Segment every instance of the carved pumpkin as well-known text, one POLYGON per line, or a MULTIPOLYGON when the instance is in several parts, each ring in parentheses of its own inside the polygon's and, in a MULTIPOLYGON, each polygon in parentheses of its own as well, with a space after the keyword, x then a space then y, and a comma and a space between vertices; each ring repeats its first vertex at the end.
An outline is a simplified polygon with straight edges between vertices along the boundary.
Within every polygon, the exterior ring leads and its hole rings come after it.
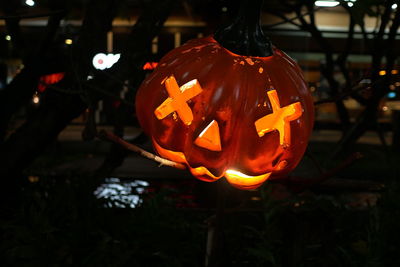
POLYGON ((299 162, 306 148, 313 124, 313 102, 298 65, 284 53, 274 47, 272 56, 262 57, 240 55, 230 52, 211 36, 204 38, 192 40, 180 47, 173 50, 163 57, 155 70, 142 84, 137 94, 136 103, 137 116, 145 132, 150 135, 155 149, 162 157, 178 162, 186 164, 194 176, 205 181, 214 181, 224 176, 234 186, 241 189, 255 189, 270 177, 285 177, 299 162))

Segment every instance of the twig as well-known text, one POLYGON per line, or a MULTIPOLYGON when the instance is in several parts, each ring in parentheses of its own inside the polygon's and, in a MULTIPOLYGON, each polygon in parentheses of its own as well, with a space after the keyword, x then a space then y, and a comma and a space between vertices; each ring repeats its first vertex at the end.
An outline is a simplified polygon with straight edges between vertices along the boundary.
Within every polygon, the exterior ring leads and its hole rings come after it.
MULTIPOLYGON (((273 15, 278 17, 282 19, 282 21, 264 26, 263 28, 269 29, 288 23, 290 23, 300 28, 300 25, 294 22, 295 20, 299 19, 300 16, 297 15, 291 18, 287 18, 278 13, 270 12, 273 15)), ((302 17, 310 15, 310 13, 316 12, 317 11, 321 9, 323 9, 323 7, 317 7, 312 11, 308 11, 300 15, 302 16, 302 17)))
POLYGON ((56 10, 56 11, 40 13, 20 14, 16 15, 12 15, 0 16, 0 20, 15 19, 27 19, 31 18, 48 17, 60 14, 65 13, 65 10, 56 10))
POLYGON ((94 86, 88 83, 85 84, 85 85, 89 90, 93 90, 98 92, 99 93, 105 96, 111 97, 120 101, 129 106, 134 106, 134 104, 130 102, 125 99, 123 99, 117 95, 113 93, 101 88, 97 86, 94 86))
POLYGON ((305 153, 305 156, 309 157, 312 162, 317 169, 320 174, 324 173, 323 172, 323 169, 319 162, 318 161, 315 157, 308 148, 305 153))
POLYGON ((329 179, 316 186, 316 187, 321 190, 327 189, 336 190, 341 189, 343 190, 356 192, 357 191, 362 192, 360 191, 367 192, 383 192, 385 189, 385 184, 383 183, 378 182, 369 180, 347 179, 329 179))
POLYGON ((55 84, 49 84, 45 82, 41 81, 39 81, 39 84, 46 86, 46 89, 50 89, 55 91, 58 92, 66 94, 73 94, 71 95, 78 94, 82 94, 86 92, 82 90, 66 89, 65 89, 59 86, 53 85, 55 84))
POLYGON ((336 174, 344 169, 349 166, 357 160, 361 159, 364 156, 360 153, 356 152, 352 154, 341 163, 337 166, 332 169, 325 172, 316 177, 308 179, 304 179, 300 177, 288 177, 288 179, 282 181, 278 180, 275 182, 279 183, 281 182, 285 184, 291 191, 296 193, 301 192, 309 188, 314 187, 331 179, 336 174))
POLYGON ((120 145, 126 149, 134 152, 144 157, 159 163, 161 165, 173 167, 179 169, 186 169, 186 166, 183 164, 168 160, 164 158, 162 158, 143 149, 137 146, 126 141, 110 132, 103 130, 98 133, 98 138, 116 143, 120 145))
POLYGON ((350 155, 340 164, 334 168, 325 173, 319 177, 320 181, 323 181, 328 179, 332 177, 339 172, 346 168, 352 164, 356 161, 364 157, 362 153, 358 152, 355 152, 350 155))
POLYGON ((333 97, 331 97, 324 99, 319 100, 314 102, 314 105, 319 105, 323 104, 336 102, 345 98, 351 95, 360 91, 368 89, 368 88, 373 86, 375 83, 371 84, 368 84, 368 86, 360 86, 358 85, 354 87, 350 90, 344 92, 333 97))

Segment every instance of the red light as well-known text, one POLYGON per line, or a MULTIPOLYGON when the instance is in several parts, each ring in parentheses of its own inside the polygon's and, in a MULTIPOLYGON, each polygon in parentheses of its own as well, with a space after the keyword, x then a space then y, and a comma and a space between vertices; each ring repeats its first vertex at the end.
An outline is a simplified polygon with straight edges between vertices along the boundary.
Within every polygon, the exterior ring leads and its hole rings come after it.
POLYGON ((159 62, 146 62, 143 67, 143 70, 153 70, 157 67, 158 63, 159 62))
POLYGON ((64 72, 59 72, 61 73, 56 73, 45 75, 40 77, 38 87, 38 92, 42 93, 43 92, 45 91, 48 86, 49 85, 54 84, 58 82, 64 78, 65 74, 64 72))

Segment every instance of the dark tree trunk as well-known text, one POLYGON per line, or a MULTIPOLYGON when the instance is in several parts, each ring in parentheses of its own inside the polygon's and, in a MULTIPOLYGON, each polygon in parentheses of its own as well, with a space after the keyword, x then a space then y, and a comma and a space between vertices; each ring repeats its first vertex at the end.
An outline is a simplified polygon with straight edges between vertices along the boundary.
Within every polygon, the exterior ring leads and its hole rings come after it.
POLYGON ((400 110, 394 110, 392 116, 393 134, 392 141, 392 145, 393 151, 395 151, 400 152, 400 110))
POLYGON ((151 2, 140 17, 132 30, 127 46, 127 50, 123 53, 119 62, 108 72, 98 72, 93 80, 86 81, 87 74, 90 66, 91 59, 97 45, 96 41, 110 29, 116 4, 114 1, 109 1, 105 4, 101 1, 91 1, 90 5, 83 24, 81 36, 74 53, 74 67, 58 86, 66 90, 81 90, 75 88, 79 88, 88 93, 84 96, 72 93, 65 93, 54 90, 47 90, 40 107, 27 120, 0 148, 0 177, 10 177, 26 168, 45 148, 48 144, 56 140, 57 136, 68 124, 74 118, 80 115, 87 107, 87 102, 82 101, 82 97, 89 97, 94 103, 106 95, 113 94, 121 86, 121 82, 128 78, 137 71, 141 71, 140 67, 147 57, 143 51, 147 51, 151 41, 161 28, 171 9, 173 1, 165 1, 161 4, 156 1, 151 2), (98 14, 104 14, 101 20, 98 19, 98 14))
MULTIPOLYGON (((36 49, 33 50, 33 54, 29 58, 26 54, 24 61, 25 66, 22 70, 5 89, 0 92, 0 144, 4 141, 11 117, 14 113, 27 104, 32 97, 37 88, 39 76, 47 73, 52 69, 55 71, 59 71, 62 65, 62 55, 58 54, 58 58, 53 55, 58 52, 51 47, 52 40, 64 15, 64 12, 58 12, 50 17, 42 38, 36 49)), ((17 28, 14 30, 19 32, 19 28, 13 21, 13 26, 17 28)), ((19 46, 22 46, 22 40, 18 40, 19 46)))
POLYGON ((352 147, 363 134, 369 129, 376 125, 378 120, 378 111, 380 102, 385 95, 389 91, 389 86, 392 81, 391 69, 393 69, 395 61, 399 54, 398 49, 395 50, 394 43, 400 24, 400 10, 396 10, 394 18, 390 20, 392 13, 392 7, 393 1, 388 1, 384 12, 382 16, 380 29, 375 37, 373 50, 371 51, 373 60, 372 61, 372 96, 367 100, 365 110, 361 113, 356 122, 345 134, 340 141, 333 155, 336 156, 341 152, 352 147), (379 76, 379 71, 381 70, 384 56, 386 59, 386 74, 383 78, 379 76), (384 38, 385 31, 388 25, 390 25, 389 35, 387 39, 384 38))

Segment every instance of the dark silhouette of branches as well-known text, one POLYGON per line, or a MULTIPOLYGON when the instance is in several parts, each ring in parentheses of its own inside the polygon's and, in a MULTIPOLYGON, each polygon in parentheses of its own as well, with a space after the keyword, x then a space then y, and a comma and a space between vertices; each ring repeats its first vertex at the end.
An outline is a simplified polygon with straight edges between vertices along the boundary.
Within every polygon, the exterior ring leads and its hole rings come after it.
MULTIPOLYGON (((13 114, 21 108, 32 96, 36 89, 39 76, 45 74, 50 68, 55 69, 59 68, 57 64, 63 65, 55 56, 45 56, 51 53, 56 53, 51 46, 52 41, 61 21, 65 14, 62 12, 56 12, 49 19, 46 27, 43 33, 41 42, 37 46, 37 48, 32 50, 32 56, 25 56, 24 67, 21 71, 4 90, 0 91, 0 114, 3 114, 0 118, 0 144, 3 142, 6 134, 9 122, 13 114)), ((17 22, 13 20, 12 24, 16 27, 14 36, 19 34, 19 27, 17 22)), ((16 46, 21 49, 22 43, 21 36, 16 38, 20 44, 16 46)))
POLYGON ((353 7, 349 7, 347 2, 341 2, 342 7, 349 17, 349 23, 347 37, 342 51, 335 60, 334 48, 324 36, 315 23, 315 11, 313 1, 300 1, 283 1, 279 2, 285 9, 290 11, 296 15, 295 19, 289 19, 286 14, 275 14, 286 22, 291 24, 304 31, 309 32, 318 45, 325 56, 325 61, 321 68, 321 72, 329 84, 330 90, 330 97, 316 102, 317 105, 328 103, 335 103, 343 131, 342 138, 335 152, 336 155, 345 148, 350 148, 367 130, 376 126, 379 104, 381 100, 388 91, 392 78, 390 73, 394 66, 395 61, 398 56, 398 49, 395 48, 395 37, 400 24, 399 9, 393 10, 392 5, 396 1, 385 1, 370 3, 355 2, 353 7), (356 24, 360 26, 363 37, 369 53, 372 57, 371 76, 363 77, 372 80, 367 89, 353 81, 347 66, 347 60, 353 44, 356 24), (350 124, 348 111, 342 100, 350 96, 364 106, 364 110, 358 117, 355 124, 350 124), (379 22, 379 27, 370 33, 366 31, 364 20, 367 15, 373 14, 375 11, 379 22), (335 75, 338 69, 346 81, 344 84, 340 84, 335 75), (371 94, 368 98, 358 94, 365 89, 371 90, 371 94), (379 73, 386 59, 385 67, 387 75, 380 77, 379 73), (303 13, 305 9, 307 13, 303 13), (385 32, 389 29, 388 33, 385 32))
MULTIPOLYGON (((11 176, 27 166, 51 141, 55 140, 60 131, 74 118, 80 115, 88 106, 87 97, 93 103, 103 98, 105 94, 101 94, 91 88, 102 88, 108 92, 114 92, 120 88, 120 84, 112 80, 101 72, 97 72, 91 80, 86 80, 93 55, 97 50, 98 40, 108 32, 115 14, 115 9, 120 1, 90 1, 81 30, 80 38, 71 52, 73 65, 68 67, 65 77, 57 86, 67 90, 76 90, 79 86, 86 91, 86 95, 67 94, 53 90, 49 90, 43 95, 40 107, 30 116, 26 122, 5 141, 0 150, 0 177, 11 176), (103 14, 101 20, 98 19, 98 14, 103 14), (76 73, 79 79, 77 80, 76 73)), ((151 41, 161 28, 172 7, 172 1, 165 1, 161 4, 150 1, 145 8, 131 32, 126 47, 119 61, 109 72, 119 80, 125 80, 131 78, 136 73, 141 72, 141 67, 146 59, 146 54, 142 51, 147 51, 151 41)), ((34 76, 30 81, 33 87, 37 83, 36 76, 26 70, 26 76, 34 76)), ((15 87, 21 90, 20 86, 25 86, 26 79, 15 87)))

